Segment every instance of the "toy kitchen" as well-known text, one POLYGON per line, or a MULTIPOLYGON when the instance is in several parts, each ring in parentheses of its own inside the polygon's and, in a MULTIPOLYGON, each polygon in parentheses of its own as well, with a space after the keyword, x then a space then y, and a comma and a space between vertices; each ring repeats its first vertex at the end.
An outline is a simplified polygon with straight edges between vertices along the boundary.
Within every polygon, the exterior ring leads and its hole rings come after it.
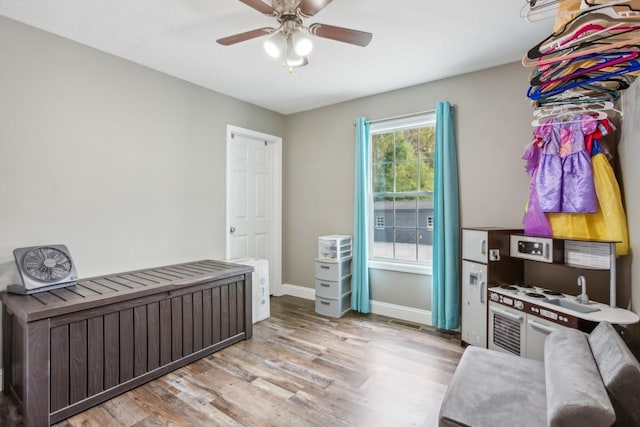
POLYGON ((601 320, 620 326, 637 323, 640 319, 636 313, 617 307, 616 263, 615 242, 543 237, 525 235, 522 230, 492 227, 462 229, 462 265, 461 336, 463 344, 476 345, 537 360, 543 360, 544 340, 549 333, 560 328, 576 328, 589 333, 601 320))

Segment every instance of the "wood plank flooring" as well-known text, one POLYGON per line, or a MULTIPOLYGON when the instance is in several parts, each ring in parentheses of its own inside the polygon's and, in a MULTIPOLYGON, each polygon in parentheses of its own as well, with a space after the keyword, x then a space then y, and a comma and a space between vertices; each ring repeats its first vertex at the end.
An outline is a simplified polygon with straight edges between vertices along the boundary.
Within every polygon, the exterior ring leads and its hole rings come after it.
MULTIPOLYGON (((314 313, 314 302, 288 296, 271 298, 271 317, 254 325, 254 338, 236 344, 57 424, 62 427, 97 426, 103 427, 146 426, 386 426, 435 426, 441 400, 462 353, 459 336, 424 327, 417 331, 406 327, 390 324, 387 317, 349 313, 340 319, 327 318, 314 313)), ((22 426, 22 421, 11 400, 3 395, 0 399, 0 425, 22 426)))

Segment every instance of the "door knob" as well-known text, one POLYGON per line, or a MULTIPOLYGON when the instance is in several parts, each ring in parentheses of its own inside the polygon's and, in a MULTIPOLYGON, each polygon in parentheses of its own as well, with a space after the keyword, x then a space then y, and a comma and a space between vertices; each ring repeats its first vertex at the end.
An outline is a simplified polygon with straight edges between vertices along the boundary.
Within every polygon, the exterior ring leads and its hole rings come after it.
POLYGON ((232 226, 230 229, 230 233, 234 233, 236 230, 236 228, 232 226))

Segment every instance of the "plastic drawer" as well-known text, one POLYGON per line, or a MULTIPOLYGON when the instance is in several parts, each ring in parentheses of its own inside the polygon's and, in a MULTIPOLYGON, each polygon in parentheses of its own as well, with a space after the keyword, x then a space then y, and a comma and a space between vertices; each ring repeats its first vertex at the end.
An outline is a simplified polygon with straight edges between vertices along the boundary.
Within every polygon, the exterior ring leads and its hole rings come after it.
POLYGON ((327 280, 315 279, 315 284, 316 296, 327 298, 336 299, 345 293, 351 291, 351 274, 338 281, 331 281, 327 280))
POLYGON ((316 313, 330 317, 339 318, 351 309, 351 292, 348 292, 338 299, 333 299, 320 297, 316 296, 315 305, 316 309, 316 313))
POLYGON ((323 280, 338 281, 344 277, 351 274, 351 256, 343 260, 337 260, 317 259, 315 264, 315 278, 323 280))
POLYGON ((319 258, 328 259, 336 259, 340 260, 352 256, 352 237, 347 235, 330 235, 328 236, 320 236, 318 239, 318 254, 319 258))

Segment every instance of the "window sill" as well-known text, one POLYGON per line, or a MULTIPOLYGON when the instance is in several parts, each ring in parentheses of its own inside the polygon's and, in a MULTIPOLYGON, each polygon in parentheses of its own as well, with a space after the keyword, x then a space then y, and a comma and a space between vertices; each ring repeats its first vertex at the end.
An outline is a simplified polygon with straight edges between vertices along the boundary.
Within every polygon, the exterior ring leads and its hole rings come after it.
POLYGON ((429 265, 420 265, 399 263, 386 261, 374 260, 369 260, 368 264, 368 268, 373 269, 391 271, 422 275, 432 275, 432 267, 429 265))

